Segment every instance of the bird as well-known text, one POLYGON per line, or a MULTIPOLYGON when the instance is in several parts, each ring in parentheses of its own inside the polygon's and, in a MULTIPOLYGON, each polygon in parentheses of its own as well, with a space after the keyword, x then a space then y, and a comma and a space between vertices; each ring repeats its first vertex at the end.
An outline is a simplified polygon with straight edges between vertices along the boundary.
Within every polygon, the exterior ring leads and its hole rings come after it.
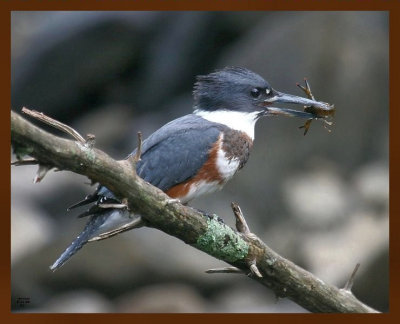
MULTIPOLYGON (((226 67, 204 75, 197 76, 193 91, 194 104, 192 113, 176 119, 166 124, 150 135, 142 144, 140 160, 136 162, 136 171, 138 176, 165 192, 172 199, 176 199, 185 204, 202 195, 220 190, 247 162, 252 148, 255 135, 255 124, 260 118, 279 115, 309 119, 317 117, 312 113, 285 108, 271 107, 276 103, 287 103, 326 109, 328 104, 314 100, 283 93, 276 90, 262 77, 249 69, 241 67, 226 67)), ((59 268, 87 242, 103 239, 142 225, 142 219, 134 215, 125 208, 118 208, 124 204, 108 189, 100 183, 95 191, 84 199, 69 208, 70 209, 92 204, 80 217, 90 216, 89 220, 81 233, 50 267, 53 271, 59 268)), ((136 154, 136 148, 127 158, 136 154)))

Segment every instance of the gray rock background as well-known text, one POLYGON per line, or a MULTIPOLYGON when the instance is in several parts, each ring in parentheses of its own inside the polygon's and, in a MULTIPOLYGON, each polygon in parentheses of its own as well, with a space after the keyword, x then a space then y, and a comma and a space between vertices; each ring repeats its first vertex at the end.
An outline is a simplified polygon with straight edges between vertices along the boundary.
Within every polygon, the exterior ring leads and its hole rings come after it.
MULTIPOLYGON (((277 90, 301 95, 295 84, 307 76, 317 99, 336 104, 337 113, 331 134, 315 121, 306 137, 298 127, 303 121, 281 118, 264 119, 257 123, 255 144, 249 163, 221 192, 193 201, 192 206, 217 213, 230 225, 234 224, 229 202, 236 201, 241 205, 251 229, 275 250, 329 283, 342 287, 358 261, 361 265, 353 290, 357 298, 382 311, 388 311, 388 234, 389 230, 388 115, 388 14, 384 12, 12 12, 12 109, 19 112, 23 105, 40 111, 71 125, 83 134, 96 134, 97 147, 120 159, 135 147, 137 130, 147 136, 169 120, 191 112, 191 90, 196 76, 229 65, 245 66, 263 75, 277 90)), ((230 275, 206 275, 203 270, 225 264, 155 229, 142 229, 122 234, 111 239, 87 245, 59 271, 52 273, 48 267, 78 234, 87 220, 75 218, 77 212, 65 212, 67 207, 93 190, 86 178, 67 172, 50 172, 40 184, 32 184, 36 167, 12 167, 11 256, 12 311, 22 312, 305 312, 302 308, 287 299, 277 301, 271 292, 244 276, 230 275), (19 297, 30 297, 30 303, 23 308, 16 302, 19 297)))

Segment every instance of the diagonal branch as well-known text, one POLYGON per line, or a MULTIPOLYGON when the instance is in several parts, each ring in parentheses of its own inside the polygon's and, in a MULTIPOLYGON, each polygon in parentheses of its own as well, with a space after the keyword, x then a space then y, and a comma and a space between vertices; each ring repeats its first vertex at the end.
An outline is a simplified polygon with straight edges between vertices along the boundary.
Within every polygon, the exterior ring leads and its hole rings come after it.
POLYGON ((43 114, 43 113, 33 110, 27 109, 26 107, 22 107, 22 112, 49 125, 62 131, 68 134, 73 137, 78 141, 84 144, 86 143, 85 139, 75 130, 71 127, 56 120, 43 114))
POLYGON ((57 137, 35 126, 14 112, 11 112, 11 138, 13 146, 20 148, 36 159, 42 164, 53 166, 61 170, 67 170, 87 176, 92 180, 101 183, 106 186, 121 199, 126 199, 129 209, 141 214, 150 225, 166 233, 176 237, 190 245, 247 272, 249 262, 256 262, 257 266, 263 277, 250 275, 251 278, 270 288, 280 297, 287 297, 312 312, 377 312, 358 300, 351 294, 325 283, 308 272, 280 256, 254 235, 249 236, 234 230, 226 225, 215 215, 209 215, 183 205, 176 201, 169 198, 165 193, 136 176, 131 163, 124 161, 116 161, 100 150, 92 148, 77 142, 57 137))

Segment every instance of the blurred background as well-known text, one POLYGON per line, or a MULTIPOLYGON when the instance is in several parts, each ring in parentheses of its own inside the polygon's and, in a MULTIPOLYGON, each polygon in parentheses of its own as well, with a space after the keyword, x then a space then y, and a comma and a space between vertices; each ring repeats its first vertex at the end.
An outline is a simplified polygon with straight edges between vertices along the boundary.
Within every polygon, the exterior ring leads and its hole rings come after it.
MULTIPOLYGON (((234 219, 230 206, 231 200, 239 203, 252 230, 273 249, 330 284, 343 287, 357 263, 362 263, 352 290, 359 299, 381 311, 388 311, 388 218, 389 182, 388 159, 388 12, 52 12, 13 12, 11 17, 12 55, 12 109, 19 112, 23 106, 38 110, 72 126, 83 134, 96 134, 96 146, 117 159, 123 159, 136 145, 138 130, 146 137, 165 123, 192 111, 192 87, 196 76, 227 66, 244 66, 260 74, 277 90, 303 96, 295 84, 307 76, 316 99, 335 104, 337 110, 335 123, 330 134, 319 121, 312 124, 306 137, 298 127, 305 121, 285 118, 270 118, 257 122, 255 146, 247 165, 222 191, 192 202, 192 206, 217 214, 234 227, 234 219)), ((87 178, 68 172, 50 172, 40 184, 32 184, 37 167, 12 167, 11 228, 12 311, 22 312, 306 312, 288 299, 277 300, 271 291, 243 275, 205 274, 205 269, 225 266, 225 264, 157 230, 148 228, 131 231, 103 241, 87 245, 54 274, 48 268, 80 232, 87 220, 75 218, 80 210, 66 213, 66 208, 94 190, 87 178), (29 298, 29 303, 22 307, 20 298, 29 298)))

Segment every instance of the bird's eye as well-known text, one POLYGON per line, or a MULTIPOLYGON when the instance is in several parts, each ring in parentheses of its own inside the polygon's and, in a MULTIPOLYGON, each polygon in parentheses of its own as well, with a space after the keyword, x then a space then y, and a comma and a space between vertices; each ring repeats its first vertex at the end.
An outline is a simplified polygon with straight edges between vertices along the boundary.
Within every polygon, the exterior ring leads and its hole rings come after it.
POLYGON ((251 90, 251 94, 253 98, 257 98, 261 95, 261 91, 257 88, 255 88, 251 90))
POLYGON ((271 93, 271 89, 267 88, 266 89, 265 93, 266 91, 266 95, 270 95, 271 93))

